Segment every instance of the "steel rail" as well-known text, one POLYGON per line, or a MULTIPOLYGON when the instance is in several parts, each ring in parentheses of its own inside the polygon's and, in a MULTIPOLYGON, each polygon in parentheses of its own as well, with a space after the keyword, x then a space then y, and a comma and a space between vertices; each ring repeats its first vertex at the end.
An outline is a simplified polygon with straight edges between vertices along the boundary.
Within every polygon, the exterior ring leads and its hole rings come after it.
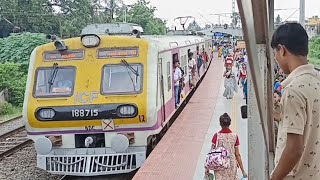
POLYGON ((23 125, 21 126, 20 126, 8 132, 1 135, 0 134, 0 139, 3 139, 8 137, 12 135, 13 134, 14 134, 25 129, 25 126, 23 125))
POLYGON ((0 153, 0 160, 10 155, 19 150, 32 143, 33 141, 30 139, 28 139, 14 146, 7 150, 4 150, 6 151, 0 153))
POLYGON ((17 120, 22 118, 22 115, 15 117, 7 120, 0 123, 0 126, 8 123, 12 121, 17 120))
MULTIPOLYGON (((27 139, 21 142, 17 142, 13 144, 16 144, 12 147, 11 147, 0 153, 0 160, 10 155, 26 146, 32 143, 33 141, 31 139, 27 139)), ((14 134, 18 133, 18 134, 24 131, 25 127, 24 126, 20 126, 0 136, 0 140, 6 140, 4 139, 8 138, 14 134)), ((4 142, 5 144, 5 141, 4 142)))

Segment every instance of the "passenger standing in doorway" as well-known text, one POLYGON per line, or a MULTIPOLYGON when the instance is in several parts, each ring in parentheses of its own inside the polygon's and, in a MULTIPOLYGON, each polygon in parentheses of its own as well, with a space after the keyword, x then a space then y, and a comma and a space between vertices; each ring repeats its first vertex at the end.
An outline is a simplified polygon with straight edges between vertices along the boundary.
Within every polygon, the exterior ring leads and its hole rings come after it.
POLYGON ((199 79, 201 76, 201 72, 199 71, 201 71, 201 67, 203 63, 203 56, 199 53, 201 52, 197 51, 197 65, 198 75, 199 79))
POLYGON ((271 47, 274 49, 275 57, 280 67, 288 77, 282 83, 284 91, 280 101, 281 111, 278 133, 277 146, 275 154, 275 168, 271 176, 272 180, 320 180, 320 78, 313 65, 309 64, 307 60, 308 50, 308 36, 304 28, 299 23, 287 23, 278 27, 272 38, 271 47))
POLYGON ((180 63, 177 59, 174 63, 174 86, 175 102, 175 108, 178 108, 180 104, 180 94, 181 90, 180 81, 182 77, 182 73, 180 67, 179 68, 180 64, 180 63))
POLYGON ((193 59, 193 54, 191 51, 188 55, 188 60, 189 76, 189 82, 190 88, 192 88, 196 86, 196 63, 194 57, 193 59))

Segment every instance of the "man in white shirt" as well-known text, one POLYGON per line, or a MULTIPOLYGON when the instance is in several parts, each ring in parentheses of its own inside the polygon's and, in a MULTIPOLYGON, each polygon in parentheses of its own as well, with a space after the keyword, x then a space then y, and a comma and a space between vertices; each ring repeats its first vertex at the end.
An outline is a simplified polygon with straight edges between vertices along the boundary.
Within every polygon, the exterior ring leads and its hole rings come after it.
POLYGON ((191 88, 195 86, 196 82, 195 83, 196 77, 195 78, 196 73, 196 62, 194 58, 193 59, 193 54, 194 53, 190 52, 188 57, 189 59, 188 63, 189 73, 189 84, 191 88))
POLYGON ((175 102, 175 106, 177 109, 180 103, 180 91, 181 93, 180 84, 180 80, 182 77, 182 73, 179 67, 180 66, 180 62, 178 60, 174 62, 174 68, 175 66, 174 73, 174 86, 175 102))

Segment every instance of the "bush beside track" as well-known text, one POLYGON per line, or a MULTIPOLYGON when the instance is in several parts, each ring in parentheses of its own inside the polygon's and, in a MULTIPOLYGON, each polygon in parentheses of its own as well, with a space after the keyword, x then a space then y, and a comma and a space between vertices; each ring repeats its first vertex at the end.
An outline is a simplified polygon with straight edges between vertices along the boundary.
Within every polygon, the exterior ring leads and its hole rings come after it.
POLYGON ((314 37, 310 40, 309 45, 309 58, 308 58, 310 63, 314 64, 316 67, 320 67, 320 36, 315 36, 317 37, 314 37))
POLYGON ((30 33, 24 33, 20 34, 13 34, 6 38, 0 38, 0 91, 8 89, 9 94, 9 98, 8 102, 4 102, 0 103, 0 119, 3 119, 2 115, 16 114, 20 111, 23 104, 24 95, 25 87, 27 76, 29 60, 30 55, 34 48, 40 45, 44 44, 48 42, 44 34, 30 33))

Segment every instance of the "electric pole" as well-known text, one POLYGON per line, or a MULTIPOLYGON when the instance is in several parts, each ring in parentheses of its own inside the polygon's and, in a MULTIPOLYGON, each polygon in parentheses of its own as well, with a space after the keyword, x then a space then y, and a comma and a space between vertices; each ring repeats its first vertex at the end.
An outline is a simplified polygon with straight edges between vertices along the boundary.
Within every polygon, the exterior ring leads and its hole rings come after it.
POLYGON ((300 13, 299 20, 301 25, 305 28, 305 0, 300 0, 300 13))
POLYGON ((235 0, 232 0, 232 27, 234 30, 236 22, 234 21, 236 21, 236 17, 234 16, 236 16, 235 7, 235 0))

